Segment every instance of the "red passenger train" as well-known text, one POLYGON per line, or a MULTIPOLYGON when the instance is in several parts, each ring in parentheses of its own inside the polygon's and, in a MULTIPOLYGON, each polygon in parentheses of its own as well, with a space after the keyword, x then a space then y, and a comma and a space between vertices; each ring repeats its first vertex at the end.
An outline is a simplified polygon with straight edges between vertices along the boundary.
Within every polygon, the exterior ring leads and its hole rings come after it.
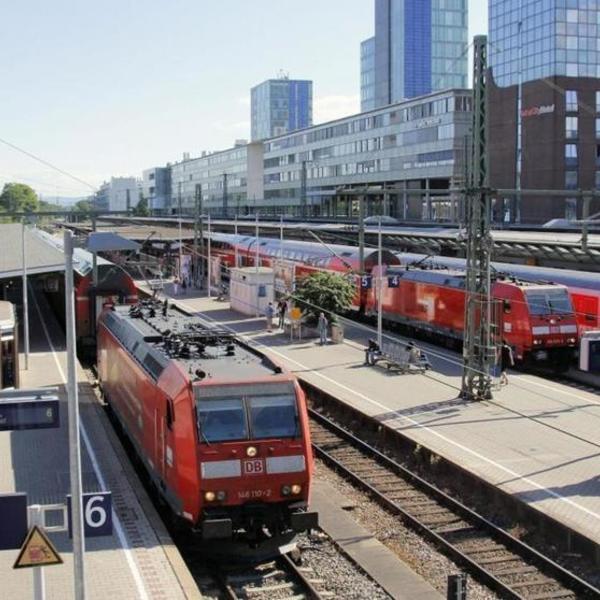
POLYGON ((203 539, 249 542, 255 544, 268 539, 270 544, 290 541, 296 532, 317 526, 317 514, 308 511, 313 462, 305 397, 295 377, 227 331, 208 327, 199 319, 152 300, 132 307, 116 307, 106 310, 100 318, 98 334, 98 376, 106 399, 134 446, 160 496, 169 507, 178 522, 200 534, 203 539))
MULTIPOLYGON (((101 257, 97 257, 98 285, 94 289, 93 282, 93 254, 81 248, 75 248, 73 253, 76 332, 78 348, 95 347, 95 332, 97 319, 106 304, 135 304, 138 300, 138 292, 133 278, 121 267, 101 257)), ((64 321, 65 303, 64 276, 48 275, 43 278, 44 286, 49 301, 58 316, 64 321)), ((63 240, 38 230, 37 234, 62 251, 63 247, 63 240)))
MULTIPOLYGON (((567 286, 551 283, 537 283, 499 276, 494 283, 492 292, 497 304, 494 317, 498 344, 503 338, 513 347, 516 361, 520 363, 549 363, 566 366, 575 352, 579 337, 577 320, 567 286)), ((452 340, 462 341, 464 326, 465 300, 465 282, 464 271, 415 267, 410 269, 399 266, 405 256, 383 251, 382 261, 387 271, 383 288, 383 318, 387 323, 406 325, 417 331, 452 340), (394 287, 388 286, 391 280, 395 283, 394 287)), ((356 273, 360 270, 358 248, 353 246, 327 245, 312 242, 284 241, 265 239, 259 241, 259 255, 263 264, 275 265, 279 257, 294 262, 296 279, 316 270, 356 273)), ((233 264, 234 247, 238 249, 238 261, 244 264, 255 264, 256 237, 213 234, 213 245, 225 264, 233 264)), ((360 304, 369 315, 377 312, 376 284, 366 290, 358 290, 358 280, 355 308, 360 304)), ((365 273, 377 274, 378 253, 371 248, 365 250, 365 273)))
MULTIPOLYGON (((523 363, 548 363, 567 366, 577 344, 577 324, 567 288, 561 285, 541 284, 500 277, 492 283, 492 297, 496 300, 493 312, 497 344, 504 339, 512 346, 517 361, 523 363)), ((465 308, 465 272, 442 269, 401 268, 391 267, 387 271, 382 292, 382 308, 384 321, 398 323, 439 336, 459 340, 463 339, 465 308)), ((377 312, 377 292, 374 284, 368 295, 367 312, 373 314, 377 312)))

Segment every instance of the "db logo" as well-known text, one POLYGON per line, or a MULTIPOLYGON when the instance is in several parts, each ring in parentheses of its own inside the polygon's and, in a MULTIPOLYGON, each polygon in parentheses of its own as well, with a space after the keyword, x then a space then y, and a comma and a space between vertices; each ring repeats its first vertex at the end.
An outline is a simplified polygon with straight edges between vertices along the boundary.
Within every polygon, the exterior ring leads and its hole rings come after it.
POLYGON ((264 461, 261 459, 254 459, 250 460, 243 460, 243 468, 244 474, 249 475, 255 475, 264 473, 264 461))

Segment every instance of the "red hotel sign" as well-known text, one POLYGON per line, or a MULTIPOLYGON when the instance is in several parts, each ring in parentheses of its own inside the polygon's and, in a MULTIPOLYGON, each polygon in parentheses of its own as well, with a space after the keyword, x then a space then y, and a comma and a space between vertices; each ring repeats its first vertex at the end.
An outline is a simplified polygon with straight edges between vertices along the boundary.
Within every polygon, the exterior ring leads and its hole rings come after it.
POLYGON ((528 108, 521 110, 521 117, 524 118, 542 115, 545 114, 554 113, 555 109, 555 105, 553 104, 551 105, 546 105, 528 108))

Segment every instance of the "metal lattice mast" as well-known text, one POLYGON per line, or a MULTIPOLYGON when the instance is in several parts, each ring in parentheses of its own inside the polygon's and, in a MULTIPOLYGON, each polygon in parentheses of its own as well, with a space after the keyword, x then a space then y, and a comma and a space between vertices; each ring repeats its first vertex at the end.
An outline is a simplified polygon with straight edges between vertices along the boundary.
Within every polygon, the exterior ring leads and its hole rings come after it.
POLYGON ((491 398, 492 379, 491 374, 496 358, 496 351, 492 341, 493 315, 491 293, 491 258, 492 242, 490 230, 491 205, 488 176, 487 131, 487 96, 486 92, 487 64, 487 36, 476 36, 474 40, 473 119, 472 151, 469 183, 466 194, 467 266, 466 280, 465 331, 463 353, 464 365, 461 397, 472 400, 491 398))

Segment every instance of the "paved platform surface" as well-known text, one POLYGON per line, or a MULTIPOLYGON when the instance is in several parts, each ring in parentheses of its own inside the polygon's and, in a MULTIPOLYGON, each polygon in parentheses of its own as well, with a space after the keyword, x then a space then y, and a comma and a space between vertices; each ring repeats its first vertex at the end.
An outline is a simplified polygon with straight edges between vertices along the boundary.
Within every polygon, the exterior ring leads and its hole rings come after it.
MULTIPOLYGON (((113 498, 113 536, 88 539, 85 558, 87 593, 90 600, 125 599, 140 599, 175 600, 201 597, 177 550, 146 496, 97 401, 83 371, 79 369, 79 382, 83 481, 84 491, 111 490, 113 498)), ((27 492, 29 504, 63 503, 69 490, 67 431, 67 409, 64 385, 67 371, 63 335, 42 298, 30 299, 31 350, 29 368, 21 374, 22 387, 59 386, 61 429, 0 432, 0 490, 27 492)), ((47 600, 67 600, 73 597, 72 545, 66 533, 53 533, 49 536, 64 560, 64 564, 44 568, 47 600)), ((0 597, 13 600, 32 598, 32 570, 12 570, 18 551, 0 551, 0 597)))
POLYGON ((264 319, 249 318, 231 311, 228 304, 211 299, 187 296, 175 299, 187 310, 202 313, 207 319, 220 322, 243 336, 295 372, 300 377, 406 435, 594 541, 600 544, 600 394, 563 385, 533 375, 512 373, 509 377, 509 385, 496 392, 493 401, 467 403, 458 398, 462 365, 458 354, 421 343, 434 367, 425 375, 411 374, 403 375, 391 374, 383 368, 364 366, 364 342, 375 333, 371 330, 348 326, 345 344, 320 346, 313 340, 293 341, 280 332, 266 333, 264 319))
POLYGON ((393 598, 400 600, 441 600, 442 596, 428 583, 421 577, 415 573, 388 548, 376 539, 349 515, 339 508, 349 504, 348 500, 331 485, 325 482, 316 481, 312 493, 312 507, 319 512, 319 525, 356 563, 393 598))

